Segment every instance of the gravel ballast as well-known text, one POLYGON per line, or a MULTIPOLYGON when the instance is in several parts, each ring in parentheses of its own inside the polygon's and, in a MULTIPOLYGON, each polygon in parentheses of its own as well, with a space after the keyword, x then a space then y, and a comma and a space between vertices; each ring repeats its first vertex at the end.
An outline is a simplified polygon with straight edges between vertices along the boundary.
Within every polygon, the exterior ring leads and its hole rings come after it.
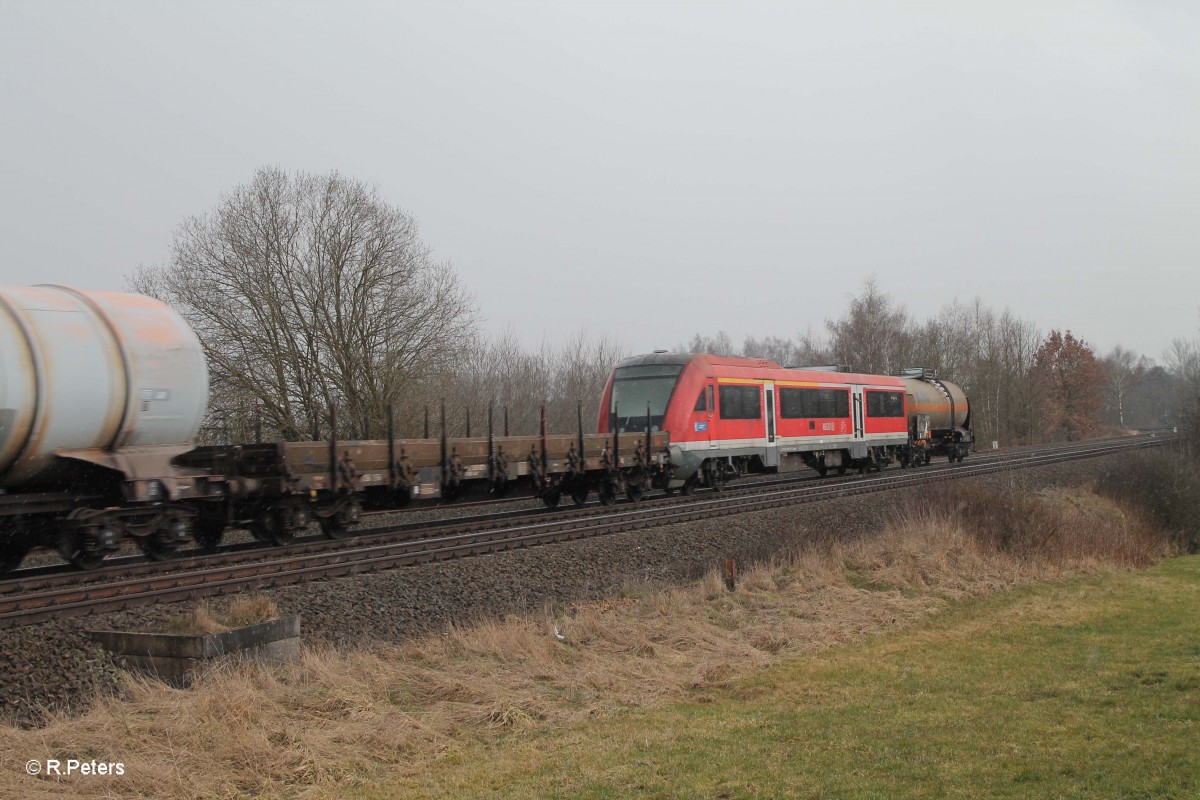
MULTIPOLYGON (((413 566, 378 573, 267 590, 283 614, 301 614, 304 642, 348 648, 391 642, 511 613, 538 612, 547 606, 607 598, 625 591, 692 581, 732 557, 744 566, 817 539, 863 536, 882 529, 889 512, 911 488, 887 491, 458 560, 413 566)), ((100 694, 121 691, 122 673, 104 651, 89 640, 87 629, 152 629, 186 612, 192 605, 184 603, 51 622, 28 627, 0 630, 0 715, 22 725, 43 720, 47 709, 78 711, 100 694)), ((1031 490, 1084 484, 1123 466, 1126 456, 1116 455, 967 479, 979 486, 1020 486, 1031 490)))

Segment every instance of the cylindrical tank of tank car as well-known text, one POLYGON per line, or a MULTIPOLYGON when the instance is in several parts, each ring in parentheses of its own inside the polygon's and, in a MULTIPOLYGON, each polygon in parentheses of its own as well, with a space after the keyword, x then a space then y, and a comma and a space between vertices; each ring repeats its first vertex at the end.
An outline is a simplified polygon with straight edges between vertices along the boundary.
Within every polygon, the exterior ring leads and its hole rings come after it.
POLYGON ((926 378, 915 378, 905 377, 904 382, 909 399, 908 415, 928 415, 931 430, 946 430, 966 428, 969 424, 969 402, 961 387, 948 381, 926 378))
POLYGON ((207 403, 208 373, 199 339, 178 313, 162 302, 142 295, 99 291, 81 291, 59 286, 0 286, 0 487, 7 489, 53 484, 59 462, 54 451, 98 448, 111 449, 190 443, 198 431, 207 403))

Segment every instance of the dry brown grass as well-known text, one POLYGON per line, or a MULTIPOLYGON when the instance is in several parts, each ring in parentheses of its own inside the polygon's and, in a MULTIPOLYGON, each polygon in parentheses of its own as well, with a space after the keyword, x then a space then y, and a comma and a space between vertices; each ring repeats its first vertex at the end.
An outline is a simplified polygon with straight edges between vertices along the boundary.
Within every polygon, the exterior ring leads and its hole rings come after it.
POLYGON ((376 651, 345 653, 311 650, 292 668, 226 665, 202 677, 191 691, 174 690, 156 682, 132 678, 127 700, 106 700, 81 717, 56 719, 40 731, 0 730, 0 795, 32 797, 128 795, 182 797, 316 795, 369 783, 383 775, 415 774, 468 741, 521 733, 539 726, 571 726, 589 718, 677 698, 703 696, 705 691, 793 655, 817 651, 935 613, 954 599, 980 595, 1022 583, 1090 571, 1142 566, 1171 552, 1166 542, 1139 519, 1090 491, 1061 491, 1035 497, 959 490, 941 502, 914 505, 878 536, 802 550, 742 573, 735 593, 727 591, 718 570, 686 587, 457 628, 438 636, 376 651), (73 757, 125 761, 124 777, 73 780, 70 786, 22 775, 25 759, 73 757))
POLYGON ((201 601, 189 612, 168 622, 160 632, 183 635, 201 635, 224 632, 236 628, 269 621, 279 618, 279 611, 273 600, 265 595, 254 595, 244 598, 237 598, 223 607, 217 606, 207 601, 201 601))

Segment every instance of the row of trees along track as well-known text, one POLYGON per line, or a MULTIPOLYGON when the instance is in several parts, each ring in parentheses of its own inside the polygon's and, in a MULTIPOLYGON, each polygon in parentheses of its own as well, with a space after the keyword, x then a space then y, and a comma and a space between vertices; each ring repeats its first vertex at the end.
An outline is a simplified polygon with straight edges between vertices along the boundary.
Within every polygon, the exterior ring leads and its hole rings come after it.
POLYGON ((244 563, 245 554, 225 554, 195 561, 108 568, 89 575, 84 583, 78 574, 15 580, 0 584, 0 626, 24 625, 54 618, 296 583, 319 578, 345 576, 394 567, 621 532, 844 496, 913 486, 1007 470, 1018 470, 1177 442, 1175 435, 1160 434, 1029 449, 982 458, 976 463, 908 471, 894 470, 872 476, 829 481, 787 479, 760 483, 723 493, 710 493, 694 498, 661 498, 644 505, 610 508, 600 507, 548 514, 489 515, 481 518, 452 520, 440 525, 400 526, 377 530, 354 540, 312 542, 269 553, 267 559, 244 563))

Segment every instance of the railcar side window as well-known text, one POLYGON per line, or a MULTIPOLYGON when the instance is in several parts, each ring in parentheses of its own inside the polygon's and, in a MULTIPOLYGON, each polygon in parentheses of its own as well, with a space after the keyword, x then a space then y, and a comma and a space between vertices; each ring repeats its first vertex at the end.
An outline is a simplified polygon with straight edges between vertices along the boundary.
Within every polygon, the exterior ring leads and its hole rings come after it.
POLYGON ((871 417, 904 417, 903 393, 899 392, 874 391, 867 390, 867 415, 871 417))
POLYGON ((792 388, 783 387, 779 388, 780 405, 780 417, 789 419, 804 418, 832 418, 849 416, 849 391, 843 389, 792 388))
POLYGON ((706 391, 702 388, 693 411, 707 411, 706 396, 706 391))
POLYGON ((732 386, 719 386, 720 419, 760 419, 762 415, 760 386, 732 386))
POLYGON ((849 417, 849 390, 820 390, 823 416, 830 417, 849 417))

